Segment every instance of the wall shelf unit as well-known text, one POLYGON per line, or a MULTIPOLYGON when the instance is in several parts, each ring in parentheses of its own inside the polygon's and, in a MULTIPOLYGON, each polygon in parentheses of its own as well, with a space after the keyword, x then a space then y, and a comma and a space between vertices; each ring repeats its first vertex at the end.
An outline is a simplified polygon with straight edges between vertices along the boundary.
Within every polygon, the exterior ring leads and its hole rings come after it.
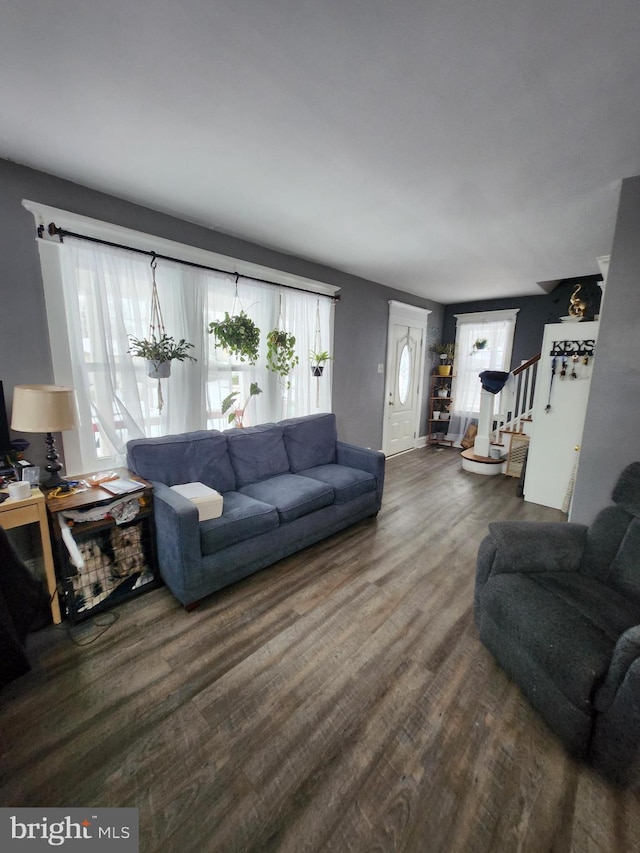
POLYGON ((453 446, 455 440, 446 438, 449 426, 449 412, 452 402, 451 392, 452 376, 441 376, 434 372, 431 377, 428 405, 428 434, 427 445, 453 446), (444 413, 445 418, 441 417, 444 413))

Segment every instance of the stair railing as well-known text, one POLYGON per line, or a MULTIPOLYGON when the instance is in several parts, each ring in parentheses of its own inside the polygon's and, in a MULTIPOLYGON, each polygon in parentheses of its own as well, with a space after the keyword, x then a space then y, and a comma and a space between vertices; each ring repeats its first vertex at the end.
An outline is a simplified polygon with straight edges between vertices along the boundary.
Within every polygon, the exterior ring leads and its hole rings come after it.
POLYGON ((503 389, 500 408, 502 412, 496 418, 496 431, 499 435, 499 430, 517 433, 523 433, 527 422, 531 420, 534 393, 537 375, 538 364, 542 355, 538 354, 520 365, 512 371, 503 389))

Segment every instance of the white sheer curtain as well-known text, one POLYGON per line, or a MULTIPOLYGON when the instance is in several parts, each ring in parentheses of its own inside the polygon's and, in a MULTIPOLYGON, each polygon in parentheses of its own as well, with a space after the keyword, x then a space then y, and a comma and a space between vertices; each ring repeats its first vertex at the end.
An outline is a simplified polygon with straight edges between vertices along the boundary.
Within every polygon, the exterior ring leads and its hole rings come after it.
MULTIPOLYGON (((485 370, 509 371, 517 309, 505 311, 487 312, 456 315, 457 324, 455 346, 454 375, 452 386, 452 395, 453 401, 448 438, 459 444, 470 424, 477 421, 479 414, 481 385, 479 374, 485 370), (476 342, 486 340, 486 345, 482 348, 476 348, 476 342)), ((499 410, 500 400, 498 395, 495 404, 495 412, 499 410)))
POLYGON ((144 360, 130 355, 130 336, 148 338, 151 307, 151 258, 124 250, 67 238, 59 253, 73 384, 76 389, 80 415, 78 468, 87 472, 124 463, 127 440, 138 437, 170 434, 202 428, 228 429, 228 417, 221 412, 221 402, 231 391, 238 391, 237 405, 245 404, 251 383, 256 381, 263 392, 251 399, 243 423, 248 425, 331 409, 331 367, 321 380, 312 379, 308 355, 313 346, 318 312, 327 349, 331 347, 333 306, 330 298, 258 283, 252 279, 195 268, 162 260, 157 261, 156 280, 167 334, 195 344, 190 352, 198 361, 172 362, 171 378, 161 381, 162 404, 159 408, 158 381, 147 378, 144 360), (261 330, 261 350, 258 364, 233 363, 225 352, 215 347, 213 336, 208 333, 209 323, 242 308, 261 330), (292 383, 288 389, 266 367, 266 334, 277 325, 294 335, 300 362, 289 378, 292 383), (319 398, 313 383, 322 382, 319 398))

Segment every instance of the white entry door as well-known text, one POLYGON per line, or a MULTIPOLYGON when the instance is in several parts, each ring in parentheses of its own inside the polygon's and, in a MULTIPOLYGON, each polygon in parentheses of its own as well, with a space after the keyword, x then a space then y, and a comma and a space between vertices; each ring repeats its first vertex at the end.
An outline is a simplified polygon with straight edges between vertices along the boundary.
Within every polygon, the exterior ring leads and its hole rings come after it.
POLYGON ((385 414, 383 448, 385 455, 393 455, 416 447, 419 427, 422 398, 422 382, 424 371, 424 340, 426 336, 426 318, 429 312, 412 306, 403 306, 399 303, 391 303, 387 350, 387 371, 385 401, 385 414), (399 310, 397 306, 408 310, 399 310))

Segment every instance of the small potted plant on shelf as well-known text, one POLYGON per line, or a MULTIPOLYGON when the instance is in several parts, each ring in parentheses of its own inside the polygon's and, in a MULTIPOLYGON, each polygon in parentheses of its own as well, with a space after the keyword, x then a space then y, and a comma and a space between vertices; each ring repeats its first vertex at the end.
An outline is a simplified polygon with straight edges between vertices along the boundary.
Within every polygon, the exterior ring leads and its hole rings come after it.
POLYGON ((209 324, 209 333, 214 335, 215 345, 221 347, 231 356, 237 357, 239 361, 254 364, 258 361, 260 331, 252 320, 242 310, 237 314, 233 316, 226 312, 223 320, 213 321, 209 324))
POLYGON ((289 388, 291 383, 288 377, 292 370, 299 362, 299 358, 295 350, 295 346, 296 340, 295 336, 279 329, 274 329, 267 334, 267 369, 278 374, 285 387, 289 388))
POLYGON ((441 398, 448 398, 450 390, 448 385, 442 383, 436 386, 436 395, 441 398))
POLYGON ((314 376, 318 377, 322 376, 326 362, 332 358, 327 351, 316 352, 313 349, 310 353, 311 369, 314 376))
POLYGON ((446 403, 442 403, 440 409, 440 421, 448 421, 450 417, 450 404, 446 403))
POLYGON ((147 339, 139 339, 134 336, 129 336, 131 344, 129 351, 134 357, 140 357, 145 359, 147 363, 146 368, 148 376, 152 378, 167 378, 171 372, 171 364, 173 360, 182 361, 189 360, 193 362, 197 360, 187 351, 195 346, 184 339, 177 340, 163 332, 158 338, 153 334, 147 339))
POLYGON ((250 392, 242 408, 235 407, 236 400, 240 392, 236 391, 231 392, 221 403, 221 409, 223 415, 228 413, 228 423, 235 423, 235 426, 241 428, 244 426, 244 416, 247 408, 253 396, 256 396, 262 392, 256 381, 250 384, 250 392))
POLYGON ((436 367, 438 375, 443 376, 449 376, 451 373, 455 350, 455 345, 452 343, 437 343, 432 346, 431 351, 436 353, 439 357, 441 363, 436 367))

